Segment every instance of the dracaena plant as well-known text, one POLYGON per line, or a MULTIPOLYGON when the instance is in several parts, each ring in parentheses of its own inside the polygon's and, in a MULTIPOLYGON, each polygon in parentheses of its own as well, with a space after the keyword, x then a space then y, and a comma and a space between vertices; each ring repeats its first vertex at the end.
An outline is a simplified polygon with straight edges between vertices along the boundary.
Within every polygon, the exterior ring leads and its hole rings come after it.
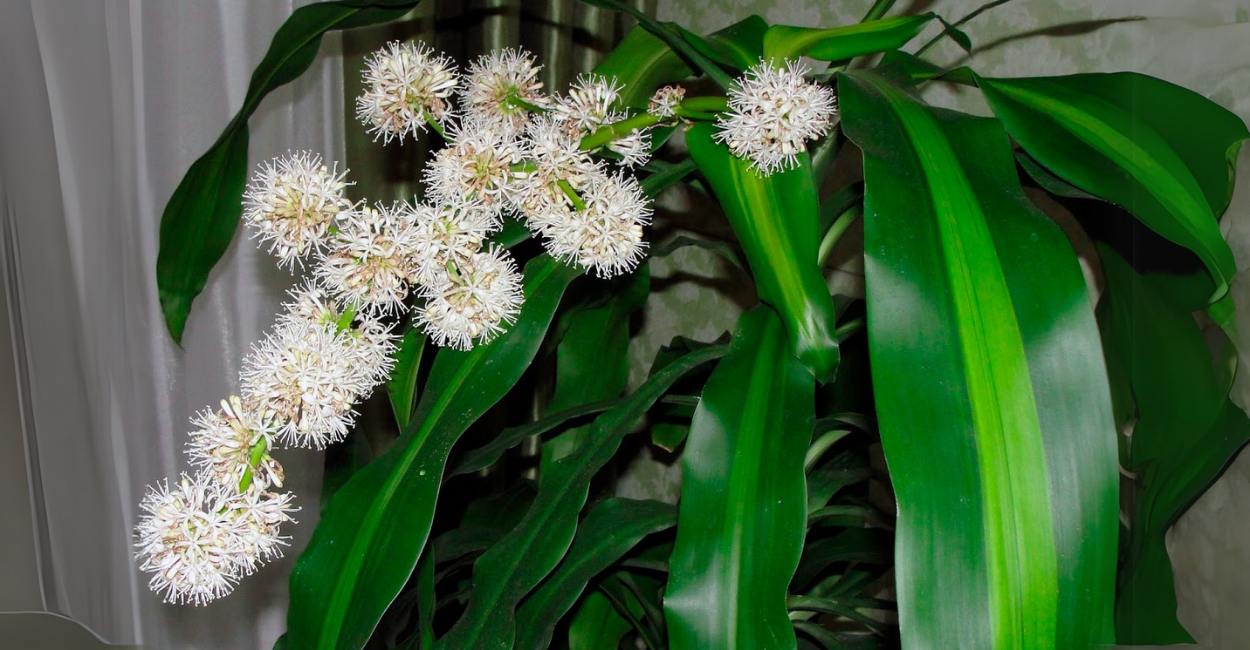
POLYGON ((274 448, 360 446, 356 406, 373 391, 384 392, 400 433, 378 457, 328 470, 322 519, 292 572, 286 648, 812 648, 816 647, 1063 648, 1189 640, 1179 622, 1164 534, 1250 437, 1250 419, 1228 398, 1235 352, 1206 344, 1233 329, 1228 284, 1237 269, 1217 223, 1232 195, 1231 163, 1248 129, 1236 116, 1189 90, 1134 72, 1006 79, 932 65, 907 44, 935 18, 944 37, 968 46, 960 27, 932 15, 887 17, 892 1, 878 1, 861 23, 821 29, 767 24, 756 15, 705 37, 607 0, 592 3, 631 13, 639 23, 601 63, 566 89, 543 88, 533 57, 517 48, 488 53, 462 67, 422 42, 392 42, 368 59, 356 116, 382 145, 434 141, 418 197, 391 205, 346 199, 351 174, 307 151, 266 163, 246 181, 247 119, 265 93, 301 73, 325 31, 397 19, 416 2, 347 0, 301 7, 277 33, 237 117, 176 190, 164 215, 158 271, 162 303, 174 338, 240 218, 280 265, 304 277, 269 334, 245 359, 236 394, 194 417, 188 452, 196 471, 150 490, 137 531, 138 557, 155 590, 174 603, 208 604, 281 552, 299 499, 286 492, 274 448), (648 262, 688 245, 722 254, 748 277, 759 300, 722 339, 699 342, 678 335, 628 392, 630 319, 649 299, 648 262), (611 496, 627 437, 677 454, 683 474, 677 504, 611 496), (654 197, 677 183, 691 186, 709 214, 723 214, 731 238, 678 236, 650 242, 654 197), (941 82, 979 88, 993 116, 978 117, 926 104, 924 88, 941 82), (864 262, 863 296, 832 295, 825 266, 838 243, 864 262), (1048 195, 1077 217, 1066 234, 1032 200, 1048 195), (1071 241, 1097 271, 1087 284, 1071 241), (1119 491, 1134 505, 1120 526, 1119 491))

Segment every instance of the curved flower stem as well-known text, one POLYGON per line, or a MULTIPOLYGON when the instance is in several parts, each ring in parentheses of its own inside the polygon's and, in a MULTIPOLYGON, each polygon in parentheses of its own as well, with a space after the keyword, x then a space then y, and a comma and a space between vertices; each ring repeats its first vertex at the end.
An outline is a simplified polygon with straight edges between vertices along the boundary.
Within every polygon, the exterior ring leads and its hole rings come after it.
POLYGON ((548 112, 548 109, 536 105, 521 98, 514 93, 511 93, 505 98, 504 103, 509 106, 515 108, 522 108, 535 113, 543 114, 548 112))
POLYGON ((257 442, 249 448, 248 466, 240 480, 237 491, 241 494, 247 491, 250 487, 253 481, 254 473, 255 469, 263 459, 267 451, 268 447, 266 438, 261 437, 257 442))
POLYGON ((724 111, 728 109, 728 101, 726 97, 720 96, 703 96, 699 97, 693 97, 685 99, 680 103, 680 107, 688 110, 714 113, 724 111))
POLYGON ((637 130, 657 125, 661 120, 657 117, 648 113, 642 113, 623 120, 602 126, 592 133, 582 138, 579 148, 582 151, 591 151, 603 146, 616 139, 630 135, 637 130))
POLYGON ((580 196, 572 186, 565 180, 561 179, 556 182, 559 187, 574 205, 577 211, 581 211, 585 209, 586 205, 580 196))
POLYGON ((435 119, 426 112, 425 118, 427 123, 431 126, 433 130, 439 134, 445 142, 451 142, 447 135, 443 126, 435 119))

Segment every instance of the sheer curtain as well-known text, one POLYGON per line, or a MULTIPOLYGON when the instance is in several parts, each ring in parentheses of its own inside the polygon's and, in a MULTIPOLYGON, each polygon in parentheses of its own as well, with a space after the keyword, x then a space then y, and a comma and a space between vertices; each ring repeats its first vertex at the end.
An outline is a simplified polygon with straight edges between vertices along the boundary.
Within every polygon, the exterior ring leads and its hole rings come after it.
MULTIPOLYGON (((292 279, 243 236, 238 237, 194 307, 181 350, 170 340, 161 317, 154 274, 161 209, 189 164, 212 143, 243 100, 249 76, 279 25, 301 1, 202 0, 197 2, 42 0, 0 2, 0 229, 20 412, 19 431, 5 431, 2 451, 19 450, 26 458, 17 477, 29 501, 29 518, 11 499, 3 501, 5 585, 0 611, 23 609, 69 616, 107 642, 162 648, 268 648, 284 629, 286 575, 316 522, 321 456, 288 452, 279 457, 303 508, 287 560, 262 569, 231 596, 202 609, 163 605, 131 561, 131 533, 145 485, 184 470, 187 417, 236 391, 239 360, 269 325, 292 279)), ((253 118, 250 156, 253 164, 299 147, 316 150, 333 159, 342 157, 342 87, 338 37, 330 35, 310 73, 268 98, 253 118)))

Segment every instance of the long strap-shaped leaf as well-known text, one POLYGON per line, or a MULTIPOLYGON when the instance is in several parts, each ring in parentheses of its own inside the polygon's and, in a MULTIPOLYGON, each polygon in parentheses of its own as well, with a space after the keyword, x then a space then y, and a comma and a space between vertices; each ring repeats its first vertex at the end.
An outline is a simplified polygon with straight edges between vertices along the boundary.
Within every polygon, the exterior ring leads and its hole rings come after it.
POLYGON ((1230 169, 1241 141, 1250 136, 1245 124, 1231 112, 1187 89, 1139 74, 1119 73, 1040 78, 1000 79, 976 78, 986 98, 1011 135, 1031 156, 1062 179, 1086 191, 1126 208, 1159 234, 1197 253, 1217 283, 1211 302, 1221 300, 1236 269, 1231 250, 1222 237, 1217 221, 1231 197, 1230 169))
POLYGON ((1140 274, 1108 246, 1098 248, 1105 272, 1106 288, 1098 312, 1110 365, 1121 372, 1111 374, 1127 388, 1118 394, 1132 395, 1124 416, 1136 415, 1131 441, 1131 458, 1124 463, 1137 473, 1140 489, 1128 534, 1128 551, 1120 576, 1120 595, 1116 607, 1117 641, 1124 644, 1159 645, 1194 641, 1178 621, 1172 568, 1165 544, 1166 533, 1250 439, 1250 418, 1228 398, 1229 381, 1219 376, 1208 352, 1208 345, 1191 312, 1200 309, 1208 288, 1205 282, 1189 283, 1182 297, 1177 295, 1177 278, 1158 273, 1140 274))
POLYGON ((203 289, 212 268, 222 256, 232 239, 242 211, 241 201, 247 173, 248 120, 268 93, 301 75, 313 62, 324 34, 330 31, 382 23, 397 19, 413 8, 419 0, 340 0, 314 4, 296 9, 275 34, 265 55, 254 71, 242 106, 212 147, 191 166, 172 195, 162 215, 156 273, 160 303, 171 336, 180 343, 192 302, 203 289))
POLYGON ((596 505, 578 526, 576 536, 560 566, 524 603, 518 612, 518 620, 523 621, 516 644, 520 650, 542 650, 549 647, 555 626, 579 599, 589 581, 627 553, 645 536, 673 527, 676 523, 676 511, 672 505, 657 501, 642 501, 620 498, 610 498, 596 505))
POLYGON ((1029 205, 1018 185, 1007 139, 998 122, 930 108, 882 75, 857 72, 840 76, 844 129, 864 153, 866 289, 872 371, 881 435, 898 502, 896 565, 904 646, 919 648, 1075 648, 1108 641, 1117 520, 1114 428, 1098 334, 1075 255, 1058 229, 1029 205))
POLYGON ((833 302, 818 262, 819 218, 818 198, 809 160, 804 153, 800 167, 764 177, 751 170, 749 161, 733 156, 726 146, 714 141, 715 126, 700 122, 688 130, 686 135, 691 157, 710 183, 747 255, 761 300, 773 306, 779 313, 790 340, 792 352, 822 381, 833 377, 839 358, 833 302))
POLYGON ((815 419, 814 377, 787 350, 786 336, 776 313, 763 305, 742 316, 728 355, 719 364, 707 382, 694 415, 683 458, 682 490, 677 538, 670 564, 670 576, 664 603, 670 645, 674 650, 712 648, 723 650, 797 647, 785 604, 787 588, 802 551, 806 517, 806 484, 803 466, 815 419))
POLYGON ((896 49, 914 38, 933 18, 933 13, 916 16, 906 16, 870 21, 827 29, 780 25, 770 27, 764 37, 764 58, 777 60, 794 59, 804 55, 818 60, 835 61, 896 49))
POLYGON ((590 427, 577 451, 570 456, 554 463, 540 484, 539 494, 521 522, 506 536, 478 559, 474 566, 472 589, 468 608, 452 630, 440 640, 438 647, 453 650, 464 648, 512 648, 516 639, 516 606, 561 560, 574 536, 578 515, 587 500, 591 480, 614 455, 626 433, 677 380, 702 365, 718 358, 726 352, 724 346, 711 346, 691 352, 656 372, 617 407, 599 416, 590 427))
POLYGON ((436 358, 420 402, 408 428, 393 449, 355 474, 332 499, 310 543, 292 571, 288 623, 290 647, 324 650, 363 647, 383 613, 410 576, 428 537, 444 469, 451 447, 468 426, 511 390, 535 356, 565 288, 579 272, 544 255, 527 264, 524 283, 525 305, 516 323, 496 341, 466 353, 444 348, 436 358))

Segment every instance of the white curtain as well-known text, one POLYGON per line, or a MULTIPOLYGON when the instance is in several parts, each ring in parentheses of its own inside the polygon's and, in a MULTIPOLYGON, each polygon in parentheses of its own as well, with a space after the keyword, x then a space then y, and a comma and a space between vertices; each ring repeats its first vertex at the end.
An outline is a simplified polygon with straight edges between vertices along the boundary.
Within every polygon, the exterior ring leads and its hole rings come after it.
MULTIPOLYGON (((0 490, 21 470, 30 504, 28 517, 12 499, 1 501, 5 543, 19 555, 5 558, 0 609, 57 613, 79 622, 107 642, 162 648, 268 648, 285 628, 286 575, 316 522, 322 456, 288 452, 279 457, 303 508, 288 557, 244 581, 234 595, 202 608, 163 605, 134 566, 131 533, 145 485, 183 471, 188 416, 236 391, 240 359, 270 324, 291 279, 248 239, 238 236, 193 308, 181 350, 170 339, 160 313, 154 273, 162 208, 188 166, 210 145, 243 101, 252 68, 260 61, 275 31, 300 1, 200 0, 196 2, 121 0, 8 0, 0 4, 0 205, 7 294, 21 409, 18 431, 4 431, 3 451, 20 450, 26 463, 5 459, 0 490)), ((331 34, 308 74, 270 96, 251 120, 251 164, 296 149, 311 148, 331 159, 342 159, 341 80, 337 37, 331 34)))

